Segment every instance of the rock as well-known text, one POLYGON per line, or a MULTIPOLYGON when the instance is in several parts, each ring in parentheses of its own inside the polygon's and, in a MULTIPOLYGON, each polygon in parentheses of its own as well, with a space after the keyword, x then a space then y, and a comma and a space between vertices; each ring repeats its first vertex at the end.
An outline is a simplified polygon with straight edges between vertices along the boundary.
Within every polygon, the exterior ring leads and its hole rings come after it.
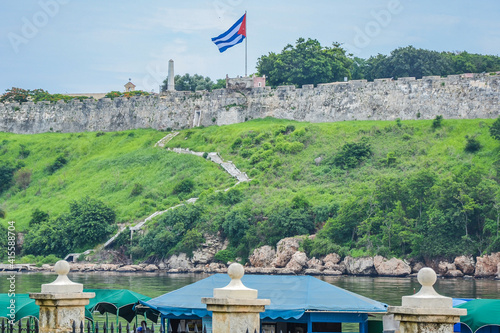
POLYGON ((307 255, 303 252, 299 251, 295 253, 292 256, 291 260, 293 260, 299 264, 299 265, 304 266, 307 264, 308 260, 307 255))
POLYGON ((306 262, 307 266, 309 269, 313 269, 321 271, 324 269, 323 262, 319 259, 317 259, 313 257, 313 258, 306 262))
POLYGON ((454 278, 463 277, 464 275, 462 271, 455 269, 453 270, 448 270, 444 276, 447 277, 454 278))
POLYGON ((365 257, 353 258, 349 256, 343 260, 346 266, 346 270, 348 274, 353 275, 361 275, 368 276, 375 275, 376 271, 374 267, 373 258, 371 257, 365 257))
POLYGON ((176 270, 187 270, 191 268, 193 268, 193 266, 191 262, 185 253, 181 253, 178 255, 173 255, 168 259, 167 264, 169 270, 175 269, 176 270))
POLYGON ((53 270, 53 267, 51 265, 47 264, 44 264, 41 266, 43 270, 49 271, 53 270))
POLYGON ((153 272, 159 269, 158 268, 157 266, 153 264, 151 264, 147 265, 145 268, 144 266, 144 271, 149 272, 153 272))
POLYGON ((307 257, 305 253, 303 252, 297 252, 293 254, 291 259, 290 260, 287 264, 285 268, 290 270, 294 272, 294 273, 298 273, 302 271, 307 262, 307 257))
POLYGON ((389 260, 381 256, 375 256, 373 260, 374 265, 375 269, 380 276, 393 276, 400 277, 409 275, 411 272, 411 267, 403 261, 399 259, 393 258, 389 260))
POLYGON ((137 271, 142 271, 144 270, 143 266, 139 265, 131 265, 132 269, 133 268, 137 271))
POLYGON ((454 263, 456 267, 466 275, 473 275, 475 270, 475 265, 474 258, 471 256, 459 256, 454 259, 454 263))
POLYGON ((420 262, 415 262, 412 266, 412 271, 410 272, 414 273, 418 273, 423 267, 426 267, 424 263, 420 262))
POLYGON ((254 250, 252 254, 249 258, 249 261, 253 267, 267 267, 271 266, 271 264, 276 256, 276 252, 271 246, 267 245, 261 247, 254 250))
POLYGON ((500 279, 500 262, 497 266, 497 277, 495 278, 500 279))
POLYGON ((341 274, 347 273, 346 272, 346 266, 344 262, 339 263, 341 264, 333 264, 329 263, 325 264, 324 269, 327 270, 332 270, 341 272, 341 274))
POLYGON ((322 275, 322 271, 318 269, 313 269, 309 268, 304 271, 304 274, 309 275, 322 275))
POLYGON ((161 270, 163 270, 167 269, 167 266, 163 261, 158 264, 158 268, 161 270))
POLYGON ((446 275, 448 271, 456 270, 456 267, 454 263, 450 263, 445 261, 440 261, 438 264, 437 270, 436 273, 441 275, 446 276, 446 275))
POLYGON ((226 266, 220 263, 212 262, 211 264, 210 262, 208 269, 212 272, 217 272, 222 269, 226 268, 226 266))
POLYGON ((192 264, 206 264, 212 262, 214 259, 215 254, 221 250, 226 249, 228 245, 228 241, 221 238, 220 235, 204 234, 205 241, 200 248, 194 251, 191 260, 192 264))
POLYGON ((489 255, 485 255, 481 257, 476 257, 476 266, 474 276, 477 277, 491 277, 495 276, 498 272, 498 265, 500 262, 500 252, 489 255))
POLYGON ((343 273, 341 271, 329 269, 326 269, 322 271, 322 274, 325 275, 342 275, 343 273))
POLYGON ((324 257, 322 260, 325 266, 326 266, 327 263, 335 264, 334 265, 339 263, 341 259, 340 255, 339 255, 335 253, 331 253, 324 257))
POLYGON ((115 270, 118 272, 134 272, 137 270, 131 265, 127 265, 120 267, 117 269, 115 270))
POLYGON ((286 238, 280 240, 277 244, 276 258, 272 261, 271 266, 274 267, 281 268, 286 266, 292 257, 294 253, 298 250, 299 246, 299 242, 302 238, 294 237, 286 238))

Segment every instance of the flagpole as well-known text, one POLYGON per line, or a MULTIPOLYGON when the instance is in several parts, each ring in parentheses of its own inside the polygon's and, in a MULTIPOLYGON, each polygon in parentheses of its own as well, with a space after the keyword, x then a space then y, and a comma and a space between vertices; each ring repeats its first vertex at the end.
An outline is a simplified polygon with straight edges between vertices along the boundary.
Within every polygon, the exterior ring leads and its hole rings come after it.
MULTIPOLYGON (((247 77, 247 37, 246 35, 245 38, 245 77, 247 77)), ((245 33, 247 36, 246 28, 246 17, 247 11, 245 11, 245 33)))

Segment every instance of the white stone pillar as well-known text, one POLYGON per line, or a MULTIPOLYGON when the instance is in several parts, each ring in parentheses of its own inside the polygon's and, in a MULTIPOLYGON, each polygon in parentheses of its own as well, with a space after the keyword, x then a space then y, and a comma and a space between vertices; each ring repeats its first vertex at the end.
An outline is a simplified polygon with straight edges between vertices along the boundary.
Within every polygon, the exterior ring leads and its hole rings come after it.
POLYGON ((212 311, 212 332, 221 333, 226 333, 247 332, 260 331, 260 320, 259 313, 265 311, 265 306, 270 304, 270 299, 257 299, 258 294, 257 290, 245 287, 241 281, 244 274, 244 269, 242 265, 233 262, 228 269, 228 274, 232 280, 226 287, 214 289, 214 298, 202 298, 202 303, 207 304, 207 310, 212 311))
POLYGON ((460 322, 460 317, 467 314, 467 309, 461 309, 453 308, 451 298, 439 295, 433 288, 437 278, 436 273, 430 268, 421 268, 418 274, 418 280, 422 287, 420 291, 416 294, 411 296, 403 296, 402 301, 402 306, 389 306, 387 313, 389 316, 393 315, 395 321, 399 321, 399 333, 452 333, 454 324, 460 322))
POLYGON ((61 260, 56 263, 54 267, 55 271, 59 275, 55 281, 51 283, 42 285, 40 293, 30 293, 29 297, 36 300, 36 304, 40 306, 39 317, 39 329, 40 333, 62 333, 71 332, 73 321, 78 328, 80 324, 84 319, 85 311, 85 306, 89 304, 89 299, 95 297, 95 293, 91 293, 83 292, 83 285, 70 281, 67 275, 70 269, 68 262, 61 260))
POLYGON ((175 90, 174 73, 174 62, 171 58, 169 61, 168 69, 168 73, 167 90, 169 91, 173 91, 175 90))

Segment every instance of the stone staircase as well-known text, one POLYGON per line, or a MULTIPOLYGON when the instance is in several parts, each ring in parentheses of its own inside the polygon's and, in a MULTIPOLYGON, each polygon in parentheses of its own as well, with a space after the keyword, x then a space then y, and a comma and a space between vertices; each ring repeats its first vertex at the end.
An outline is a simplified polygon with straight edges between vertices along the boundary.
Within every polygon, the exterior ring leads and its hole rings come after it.
MULTIPOLYGON (((233 177, 235 177, 238 181, 233 187, 238 185, 241 182, 247 182, 251 180, 247 175, 247 174, 241 171, 230 161, 224 161, 217 152, 207 153, 207 160, 211 161, 219 165, 233 177)), ((182 203, 162 211, 157 211, 135 225, 129 228, 132 231, 138 231, 149 221, 158 216, 163 214, 169 210, 177 208, 186 204, 195 203, 199 198, 191 198, 182 203)), ((183 154, 189 154, 201 157, 205 156, 205 152, 199 152, 191 151, 188 147, 187 149, 181 148, 167 148, 168 151, 183 154)), ((154 147, 159 147, 163 148, 169 141, 179 134, 179 132, 171 132, 156 143, 154 147)), ((99 249, 104 249, 111 245, 120 234, 128 228, 126 227, 121 227, 119 231, 103 244, 99 249)), ((66 256, 65 259, 72 259, 74 260, 79 257, 81 253, 71 253, 66 256)), ((87 255, 94 250, 88 250, 82 253, 87 255)), ((230 189, 228 188, 223 191, 227 191, 230 189)))

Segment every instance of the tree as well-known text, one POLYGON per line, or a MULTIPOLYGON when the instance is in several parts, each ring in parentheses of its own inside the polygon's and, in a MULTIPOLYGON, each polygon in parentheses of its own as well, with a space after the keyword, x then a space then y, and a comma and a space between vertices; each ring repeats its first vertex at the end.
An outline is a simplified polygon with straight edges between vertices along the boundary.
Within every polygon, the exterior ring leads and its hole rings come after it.
POLYGON ((74 237, 73 241, 76 248, 84 246, 93 246, 106 239, 115 221, 116 214, 112 209, 105 205, 102 201, 88 197, 86 197, 78 201, 74 201, 70 203, 70 213, 65 217, 71 229, 71 233, 74 237))
MULTIPOLYGON (((198 74, 191 75, 187 73, 182 76, 178 75, 174 76, 175 86, 175 90, 180 91, 189 91, 206 90, 211 91, 216 86, 216 88, 220 88, 222 84, 222 80, 218 80, 217 85, 208 77, 204 77, 198 74)), ((166 91, 168 84, 168 78, 164 80, 162 87, 162 91, 166 91)), ((223 86, 225 89, 225 79, 223 86)))
POLYGON ((282 84, 299 86, 307 84, 312 84, 325 83, 344 80, 344 77, 351 77, 349 69, 353 61, 346 55, 346 51, 342 48, 340 43, 333 43, 331 47, 324 47, 315 39, 310 39, 299 38, 294 46, 287 44, 280 54, 276 54, 272 52, 259 58, 257 64, 258 75, 267 75, 267 81, 271 86, 275 87, 282 84))
POLYGON ((499 140, 500 140, 500 117, 498 117, 493 123, 489 129, 490 134, 494 139, 499 140))

